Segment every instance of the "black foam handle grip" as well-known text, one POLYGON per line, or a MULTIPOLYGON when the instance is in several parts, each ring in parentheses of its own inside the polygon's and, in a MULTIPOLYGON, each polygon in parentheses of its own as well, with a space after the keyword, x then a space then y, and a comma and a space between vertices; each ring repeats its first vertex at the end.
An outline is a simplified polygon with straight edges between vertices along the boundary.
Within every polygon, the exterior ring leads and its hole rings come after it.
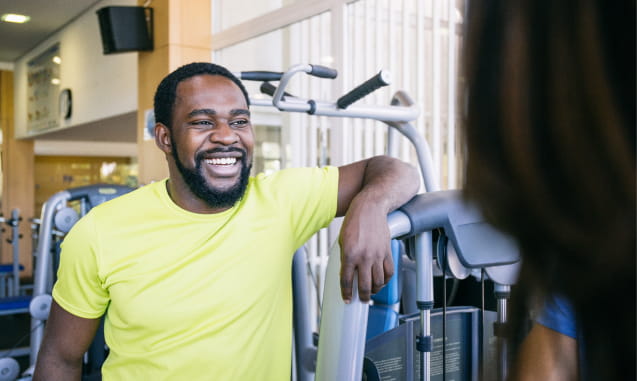
POLYGON ((273 96, 274 93, 276 89, 276 87, 269 82, 263 82, 260 87, 260 91, 265 94, 272 96, 273 96))
MULTIPOLYGON (((269 82, 263 82, 260 87, 260 91, 265 94, 272 96, 273 96, 276 90, 276 86, 269 82)), ((287 97, 285 96, 293 97, 292 95, 286 92, 283 93, 284 97, 287 97)))
POLYGON ((371 78, 339 98, 336 103, 339 109, 344 109, 355 102, 381 87, 388 85, 390 84, 389 72, 382 70, 371 78))
POLYGON ((331 68, 319 65, 309 65, 311 66, 311 70, 309 74, 316 77, 333 79, 337 77, 338 73, 336 70, 331 68))
POLYGON ((264 81, 277 81, 281 79, 283 73, 279 72, 267 71, 245 71, 240 73, 241 80, 264 81))

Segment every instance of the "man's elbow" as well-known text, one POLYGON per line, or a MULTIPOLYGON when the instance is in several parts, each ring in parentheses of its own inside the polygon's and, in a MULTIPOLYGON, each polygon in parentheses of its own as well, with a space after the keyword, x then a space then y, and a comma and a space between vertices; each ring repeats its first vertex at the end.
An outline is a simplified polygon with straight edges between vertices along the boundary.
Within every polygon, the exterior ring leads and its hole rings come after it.
POLYGON ((402 185, 406 191, 410 196, 414 196, 418 192, 420 188, 420 174, 416 166, 415 166, 410 163, 406 162, 396 159, 398 161, 397 166, 398 166, 402 185))
POLYGON ((59 351, 52 348, 45 343, 39 351, 33 376, 33 381, 77 380, 80 380, 82 365, 82 356, 74 356, 64 355, 63 351, 59 351))

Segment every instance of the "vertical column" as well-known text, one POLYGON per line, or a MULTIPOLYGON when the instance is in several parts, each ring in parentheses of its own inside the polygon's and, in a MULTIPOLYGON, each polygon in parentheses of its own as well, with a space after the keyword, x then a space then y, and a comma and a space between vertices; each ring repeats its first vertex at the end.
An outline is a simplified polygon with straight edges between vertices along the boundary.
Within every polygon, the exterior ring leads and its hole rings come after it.
MULTIPOLYGON (((34 195, 35 191, 34 170, 34 145, 32 140, 16 140, 14 130, 14 100, 13 71, 0 71, 0 127, 2 131, 1 159, 2 167, 2 193, 0 197, 3 215, 7 218, 11 217, 11 210, 18 208, 23 219, 20 224, 20 233, 23 238, 19 240, 20 256, 20 262, 25 268, 23 274, 30 275, 32 271, 32 252, 31 231, 28 219, 34 216, 34 195)), ((12 261, 12 248, 3 238, 1 262, 8 263, 12 261)), ((3 226, 6 230, 5 238, 11 234, 9 226, 3 226)))
MULTIPOLYGON (((160 180, 169 175, 164 155, 156 146, 153 140, 144 135, 146 111, 153 108, 153 97, 157 86, 163 77, 180 66, 191 62, 200 61, 206 62, 211 60, 211 0, 190 0, 186 2, 178 0, 154 0, 149 3, 154 13, 154 50, 150 52, 140 52, 138 60, 138 153, 139 175, 140 184, 147 184, 151 182, 160 180)), ((142 5, 147 1, 139 0, 137 4, 142 5)))

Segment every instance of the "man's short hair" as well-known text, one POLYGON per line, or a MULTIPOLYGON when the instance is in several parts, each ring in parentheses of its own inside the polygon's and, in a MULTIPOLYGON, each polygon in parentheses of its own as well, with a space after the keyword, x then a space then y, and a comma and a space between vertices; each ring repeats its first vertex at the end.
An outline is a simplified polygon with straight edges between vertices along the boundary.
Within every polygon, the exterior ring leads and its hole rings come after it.
POLYGON ((154 99, 154 104, 155 122, 163 124, 169 128, 171 128, 173 112, 176 96, 176 90, 179 83, 189 78, 199 75, 219 75, 227 78, 234 82, 241 90, 248 106, 250 105, 248 93, 240 80, 227 69, 219 65, 207 62, 197 62, 188 64, 182 66, 166 76, 160 83, 157 88, 154 99))

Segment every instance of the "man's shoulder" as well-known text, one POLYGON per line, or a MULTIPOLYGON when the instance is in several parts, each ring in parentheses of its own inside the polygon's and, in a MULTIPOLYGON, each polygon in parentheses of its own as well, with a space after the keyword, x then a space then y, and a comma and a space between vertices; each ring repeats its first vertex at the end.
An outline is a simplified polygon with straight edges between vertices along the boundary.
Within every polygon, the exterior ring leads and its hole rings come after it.
POLYGON ((269 174, 259 174, 251 179, 245 202, 256 202, 261 205, 268 201, 285 208, 295 207, 299 205, 306 205, 309 200, 315 200, 320 199, 329 200, 332 195, 336 195, 338 187, 338 169, 335 167, 295 167, 283 169, 269 174))
POLYGON ((263 183, 272 183, 289 181, 298 182, 313 178, 318 179, 331 176, 338 172, 338 167, 326 166, 324 167, 296 167, 283 169, 267 174, 261 173, 252 178, 253 182, 258 184, 263 183))

